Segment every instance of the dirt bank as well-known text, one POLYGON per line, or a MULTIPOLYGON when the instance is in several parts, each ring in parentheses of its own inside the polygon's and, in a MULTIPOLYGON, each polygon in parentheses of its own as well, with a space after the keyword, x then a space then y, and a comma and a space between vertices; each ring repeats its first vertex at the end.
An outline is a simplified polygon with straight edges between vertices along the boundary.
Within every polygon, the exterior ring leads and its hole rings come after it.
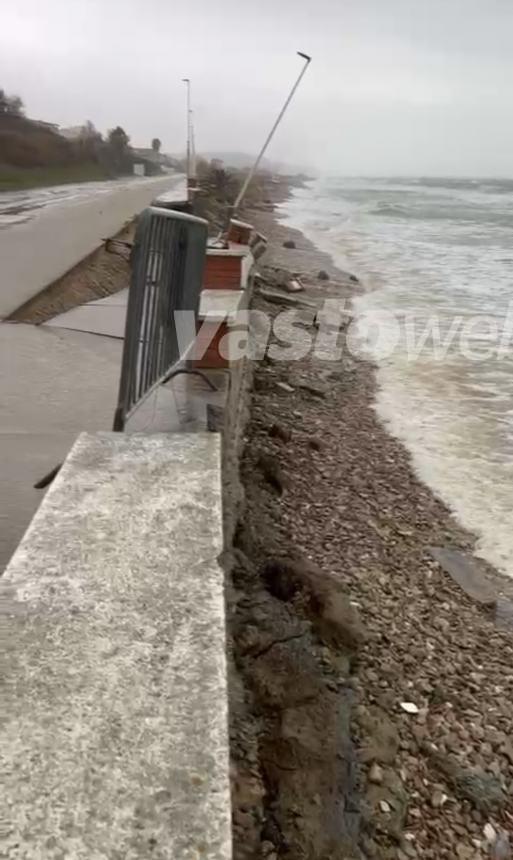
MULTIPOLYGON (((448 509, 415 477, 407 451, 382 428, 373 407, 375 387, 373 367, 346 354, 336 362, 311 354, 296 361, 265 360, 256 363, 252 411, 242 467, 247 502, 240 518, 232 564, 233 592, 229 597, 235 656, 241 686, 233 714, 235 855, 298 858, 462 858, 511 857, 508 841, 513 830, 513 636, 497 624, 490 604, 472 600, 431 556, 432 547, 451 547, 470 554, 475 540, 455 522, 448 509)), ((307 289, 299 295, 311 302, 350 294, 357 286, 299 233, 277 225, 272 212, 259 209, 244 213, 272 242, 265 264, 302 273, 307 289), (331 276, 326 283, 316 279, 321 268, 331 276), (284 240, 295 242, 296 248, 283 249, 284 240)), ((273 315, 291 304, 284 292, 283 307, 257 293, 254 306, 273 315)), ((273 289, 283 276, 269 268, 262 273, 273 289)), ((306 322, 312 337, 317 330, 306 322)))

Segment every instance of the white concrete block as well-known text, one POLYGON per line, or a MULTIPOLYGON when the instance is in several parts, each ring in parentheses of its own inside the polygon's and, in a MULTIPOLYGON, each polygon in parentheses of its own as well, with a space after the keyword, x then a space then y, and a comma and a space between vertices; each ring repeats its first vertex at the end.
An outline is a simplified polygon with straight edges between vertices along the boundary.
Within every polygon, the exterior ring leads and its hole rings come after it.
POLYGON ((9 825, 2 844, 2 857, 32 860, 113 858, 181 860, 230 858, 231 848, 223 575, 217 560, 222 544, 219 435, 151 435, 81 434, 1 580, 1 627, 5 652, 3 705, 4 721, 0 736, 0 752, 3 787, 0 797, 0 817, 9 825))

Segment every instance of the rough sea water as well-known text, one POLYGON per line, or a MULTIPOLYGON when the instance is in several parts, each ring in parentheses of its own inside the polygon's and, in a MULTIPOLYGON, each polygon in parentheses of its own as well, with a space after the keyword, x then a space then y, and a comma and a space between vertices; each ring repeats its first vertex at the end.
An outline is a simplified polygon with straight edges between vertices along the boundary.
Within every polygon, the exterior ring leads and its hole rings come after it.
POLYGON ((378 381, 377 410, 388 429, 408 446, 418 474, 456 514, 460 522, 478 536, 477 553, 513 578, 513 180, 407 179, 328 179, 311 181, 282 206, 281 215, 288 225, 298 228, 321 249, 330 253, 335 263, 359 276, 366 290, 354 302, 356 330, 366 341, 366 351, 376 360, 378 381))

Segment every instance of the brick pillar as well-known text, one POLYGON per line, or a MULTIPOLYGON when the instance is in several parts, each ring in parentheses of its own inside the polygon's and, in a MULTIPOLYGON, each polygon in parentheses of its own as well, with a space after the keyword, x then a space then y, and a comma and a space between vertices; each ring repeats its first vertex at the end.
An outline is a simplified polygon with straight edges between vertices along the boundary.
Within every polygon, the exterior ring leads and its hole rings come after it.
POLYGON ((235 219, 231 219, 228 232, 228 241, 244 245, 249 245, 252 231, 253 231, 253 226, 244 222, 239 221, 235 219))

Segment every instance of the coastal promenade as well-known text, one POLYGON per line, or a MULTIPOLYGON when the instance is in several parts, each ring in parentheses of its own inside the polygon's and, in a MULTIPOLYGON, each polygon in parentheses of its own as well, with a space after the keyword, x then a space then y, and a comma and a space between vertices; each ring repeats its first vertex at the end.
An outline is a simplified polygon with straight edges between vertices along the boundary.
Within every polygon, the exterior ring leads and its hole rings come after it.
POLYGON ((152 178, 136 179, 130 182, 108 183, 114 187, 99 194, 98 183, 94 184, 95 192, 88 196, 71 197, 37 210, 32 218, 0 229, 0 319, 5 319, 18 308, 100 246, 103 239, 117 233, 123 225, 161 194, 175 190, 182 192, 184 179, 180 173, 152 178))
MULTIPOLYGON (((0 474, 3 496, 0 512, 0 571, 4 568, 41 500, 42 493, 33 484, 63 460, 79 431, 110 430, 118 386, 121 355, 121 341, 96 334, 0 321, 0 440, 2 451, 0 474)), ((0 305, 6 315, 56 276, 76 264, 100 243, 102 238, 115 232, 150 200, 159 195, 183 196, 183 176, 175 175, 135 183, 127 189, 125 182, 120 190, 61 202, 37 212, 25 223, 0 230, 1 282, 0 305), (7 272, 18 273, 10 282, 7 272)))

